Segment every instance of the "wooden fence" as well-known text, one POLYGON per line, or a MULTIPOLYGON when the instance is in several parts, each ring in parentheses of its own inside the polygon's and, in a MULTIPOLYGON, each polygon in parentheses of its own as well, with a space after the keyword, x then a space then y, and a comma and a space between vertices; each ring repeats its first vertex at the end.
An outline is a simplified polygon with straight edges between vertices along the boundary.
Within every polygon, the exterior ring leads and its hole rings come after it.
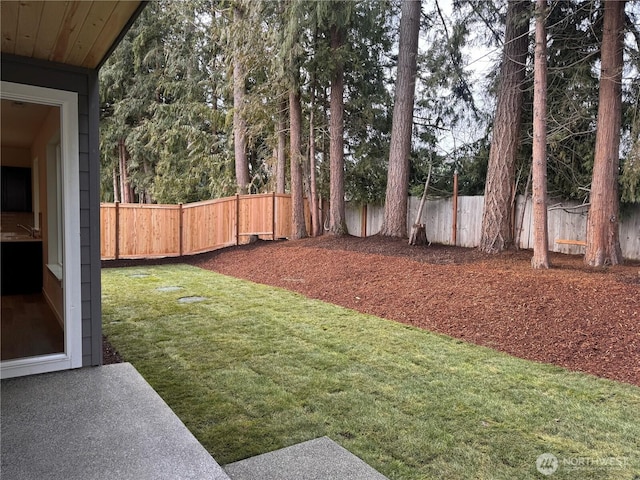
MULTIPOLYGON (((266 194, 237 196, 188 204, 171 205, 103 203, 100 210, 101 232, 101 256, 102 260, 178 256, 195 254, 249 242, 251 236, 272 240, 289 237, 291 230, 291 199, 289 194, 266 194)), ((305 200, 305 215, 308 231, 310 223, 309 210, 305 200)))
MULTIPOLYGON (((427 199, 420 223, 425 223, 428 240, 434 243, 467 247, 477 247, 480 242, 484 200, 484 196, 460 196, 456 205, 455 238, 453 233, 454 223, 453 198, 427 199)), ((582 206, 577 202, 551 199, 549 203, 548 215, 549 243, 550 251, 572 254, 584 254, 584 247, 579 245, 569 245, 556 242, 557 239, 580 241, 586 240, 586 223, 588 206, 582 206)), ((377 234, 381 229, 384 207, 370 205, 366 206, 347 204, 346 217, 349 233, 356 236, 368 236, 377 234)), ((640 260, 640 208, 629 214, 623 216, 619 225, 619 232, 622 254, 626 259, 640 260)), ((530 249, 533 245, 532 232, 533 222, 530 196, 525 204, 523 196, 518 196, 514 213, 515 223, 521 230, 519 248, 530 249)), ((409 232, 416 217, 420 198, 409 197, 407 227, 409 232)))
MULTIPOLYGON (((183 205, 101 204, 101 259, 147 258, 196 254, 230 246, 249 242, 252 235, 271 240, 289 237, 291 230, 291 197, 286 194, 262 194, 231 197, 183 205)), ((460 196, 456 206, 455 237, 453 233, 454 224, 453 203, 451 199, 428 199, 420 222, 426 224, 427 236, 430 242, 467 247, 479 246, 484 196, 460 196)), ((549 208, 548 222, 549 230, 549 249, 558 253, 584 254, 584 246, 557 243, 558 239, 584 241, 586 236, 586 215, 589 208, 574 202, 551 201, 549 208)), ((349 233, 356 236, 368 236, 377 234, 381 228, 384 207, 347 204, 346 219, 349 233)), ((620 225, 620 243, 624 258, 640 260, 640 209, 622 218, 620 225)), ((516 224, 521 230, 519 248, 532 248, 532 229, 531 198, 525 204, 523 196, 518 196, 514 215, 516 224)), ((409 230, 414 220, 420 199, 412 197, 409 201, 407 224, 409 230)), ((308 204, 305 200, 306 231, 310 231, 310 216, 308 204)))

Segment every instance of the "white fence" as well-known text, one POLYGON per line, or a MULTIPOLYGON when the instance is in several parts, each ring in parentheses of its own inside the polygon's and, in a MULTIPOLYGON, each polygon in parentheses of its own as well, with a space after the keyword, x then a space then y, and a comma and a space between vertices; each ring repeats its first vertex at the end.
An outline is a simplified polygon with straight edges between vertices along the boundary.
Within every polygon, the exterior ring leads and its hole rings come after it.
MULTIPOLYGON (((557 244, 556 239, 585 241, 586 237, 586 226, 588 207, 572 201, 550 200, 548 213, 549 247, 550 251, 572 254, 584 254, 584 246, 557 244)), ((480 242, 484 196, 458 196, 457 214, 456 245, 464 247, 477 247, 480 242)), ((427 236, 430 242, 448 245, 452 245, 453 213, 453 198, 444 199, 427 199, 420 223, 425 223, 427 236)), ((349 233, 356 236, 370 236, 378 233, 382 225, 384 206, 363 206, 347 204, 346 217, 349 233)), ((624 257, 628 259, 640 260, 640 209, 636 209, 631 215, 623 217, 619 226, 621 248, 624 257)), ((520 227, 520 222, 522 218, 522 228, 519 247, 525 249, 533 248, 531 198, 524 204, 524 196, 518 196, 515 217, 516 228, 520 227), (522 213, 523 205, 525 209, 523 218, 522 213)), ((415 220, 420 200, 416 197, 410 197, 407 222, 409 232, 415 220)))

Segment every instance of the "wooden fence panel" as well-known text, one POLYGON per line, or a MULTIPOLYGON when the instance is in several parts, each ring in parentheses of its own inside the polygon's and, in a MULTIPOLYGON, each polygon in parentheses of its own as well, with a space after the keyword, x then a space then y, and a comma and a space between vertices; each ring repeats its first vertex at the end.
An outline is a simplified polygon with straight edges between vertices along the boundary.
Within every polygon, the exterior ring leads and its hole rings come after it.
POLYGON ((384 217, 384 205, 367 205, 367 236, 378 234, 381 230, 384 217))
POLYGON ((100 218, 101 238, 100 243, 101 255, 101 259, 116 259, 116 204, 102 204, 100 210, 100 218))
POLYGON ((290 195, 282 194, 276 194, 276 213, 275 217, 276 233, 276 239, 288 238, 291 234, 292 225, 291 220, 291 199, 290 195))
POLYGON ((238 209, 239 215, 239 243, 248 243, 251 235, 256 235, 265 239, 273 239, 274 231, 273 218, 274 194, 259 194, 257 195, 248 195, 240 196, 238 209))
POLYGON ((221 199, 182 205, 183 225, 182 232, 183 250, 184 255, 206 252, 236 244, 235 209, 236 197, 221 199))
POLYGON ((363 232, 362 225, 363 205, 354 204, 349 206, 351 207, 345 209, 345 219, 347 227, 349 234, 355 236, 360 237, 364 237, 365 233, 363 232))
POLYGON ((118 234, 119 258, 140 258, 166 256, 180 256, 180 206, 173 205, 125 204, 119 204, 119 230, 118 234))
MULTIPOLYGON (((585 247, 577 245, 559 244, 555 241, 559 239, 585 241, 586 239, 586 234, 588 207, 580 207, 579 202, 564 202, 553 200, 549 201, 550 207, 547 221, 548 229, 548 246, 550 251, 559 252, 569 254, 585 254, 585 247)), ((533 248, 533 239, 531 239, 531 248, 533 248)))
MULTIPOLYGON (((475 247, 479 245, 479 240, 481 236, 482 219, 484 207, 484 196, 459 196, 458 201, 457 240, 457 245, 464 247, 475 247)), ((449 205, 450 215, 453 215, 452 208, 453 200, 449 198, 449 205)))
MULTIPOLYGON (((452 199, 430 199, 425 202, 424 209, 420 223, 425 223, 427 239, 431 242, 447 245, 451 243, 452 217, 452 199)), ((416 214, 418 208, 420 199, 414 196, 411 203, 415 205, 416 214)), ((415 212, 412 217, 415 222, 415 212)))
MULTIPOLYGON (((274 218, 275 230, 275 239, 290 238, 292 227, 291 198, 290 194, 275 194, 275 214, 274 218)), ((304 211, 305 223, 307 234, 310 234, 311 228, 311 215, 309 203, 307 197, 304 200, 304 211)))
POLYGON ((622 214, 621 222, 619 232, 621 248, 623 257, 631 259, 640 260, 640 208, 636 208, 634 212, 626 213, 622 214))
MULTIPOLYGON (((517 230, 521 228, 519 248, 524 249, 529 249, 533 248, 532 225, 532 206, 531 199, 529 197, 525 205, 523 195, 518 195, 516 200, 515 223, 516 233, 513 239, 517 238, 517 230), (522 211, 524 207, 524 216, 522 211)), ((479 235, 478 241, 479 243, 480 236, 479 235)))

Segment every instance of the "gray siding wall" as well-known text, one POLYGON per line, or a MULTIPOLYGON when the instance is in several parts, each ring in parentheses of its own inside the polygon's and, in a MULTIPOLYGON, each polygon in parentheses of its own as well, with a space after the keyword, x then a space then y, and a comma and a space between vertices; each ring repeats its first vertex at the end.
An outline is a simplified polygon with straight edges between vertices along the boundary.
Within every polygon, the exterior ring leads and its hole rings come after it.
POLYGON ((83 366, 98 365, 102 362, 101 329, 100 240, 99 209, 99 105, 97 72, 53 63, 2 54, 1 63, 1 79, 5 81, 74 92, 78 93, 79 139, 80 217, 81 239, 81 267, 83 366))

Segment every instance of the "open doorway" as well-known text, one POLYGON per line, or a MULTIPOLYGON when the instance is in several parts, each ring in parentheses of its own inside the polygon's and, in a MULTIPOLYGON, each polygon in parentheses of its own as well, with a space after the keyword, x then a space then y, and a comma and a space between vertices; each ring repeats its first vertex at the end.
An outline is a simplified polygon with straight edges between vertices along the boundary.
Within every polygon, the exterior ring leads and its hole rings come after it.
POLYGON ((2 187, 1 226, 0 232, 2 280, 0 284, 1 296, 1 360, 5 361, 64 352, 63 298, 60 280, 50 278, 47 265, 59 264, 57 244, 55 258, 51 259, 51 243, 58 243, 57 219, 59 215, 61 192, 59 171, 60 107, 5 99, 1 99, 1 155, 0 159, 2 187))
POLYGON ((80 261, 78 174, 77 95, 66 92, 2 82, 1 103, 1 137, 2 199, 0 239, 2 250, 0 260, 2 275, 0 284, 1 296, 1 378, 72 368, 81 366, 80 261))

